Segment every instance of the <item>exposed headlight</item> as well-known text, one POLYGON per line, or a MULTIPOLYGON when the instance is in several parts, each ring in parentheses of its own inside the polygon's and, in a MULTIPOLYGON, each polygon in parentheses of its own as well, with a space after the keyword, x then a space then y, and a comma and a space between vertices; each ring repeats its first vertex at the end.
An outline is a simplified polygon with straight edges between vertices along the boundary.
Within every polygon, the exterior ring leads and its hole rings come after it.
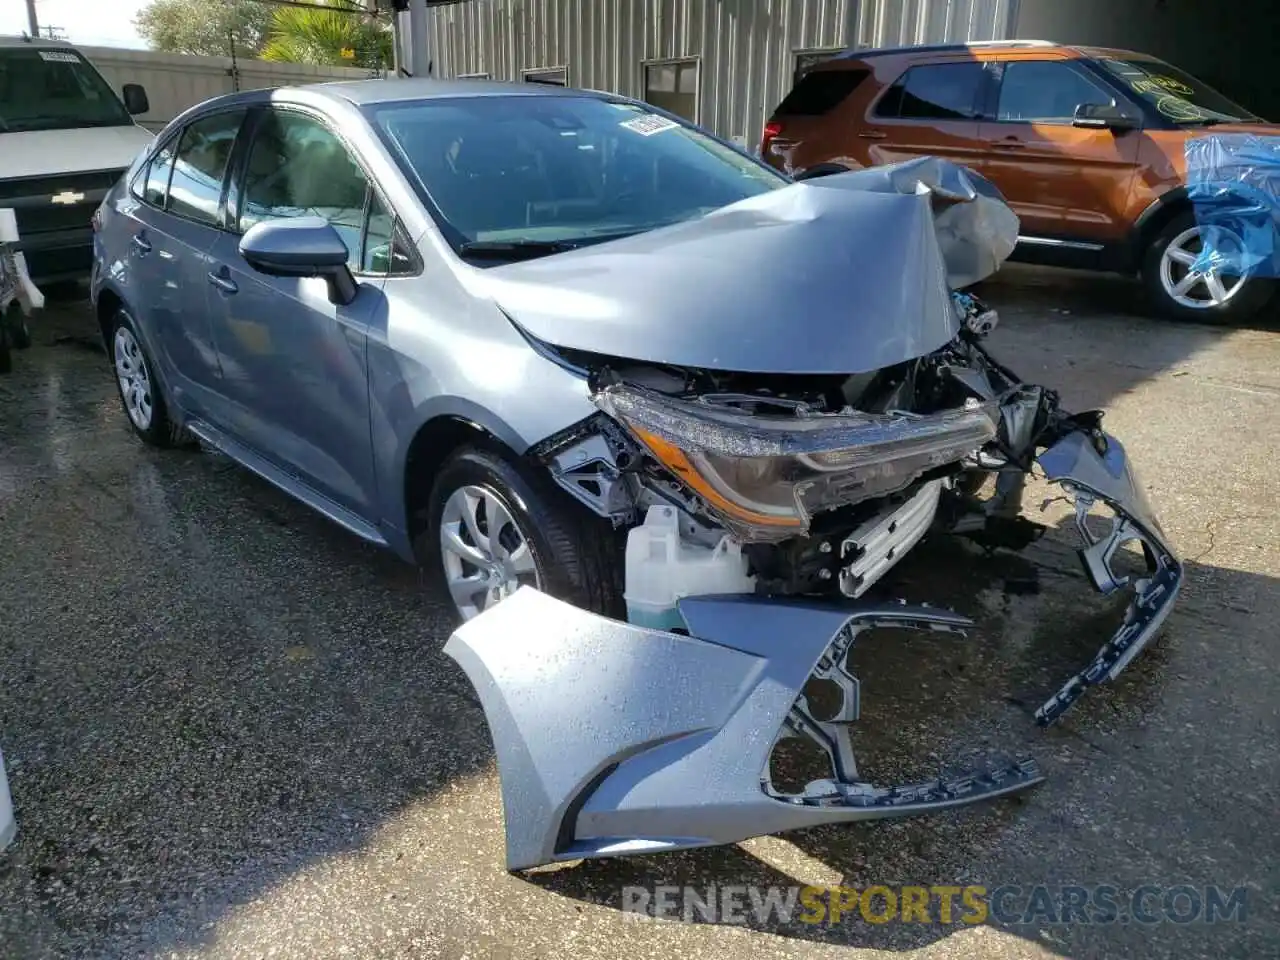
POLYGON ((806 532, 814 513, 900 490, 930 469, 960 460, 978 450, 996 435, 998 407, 978 403, 932 415, 809 414, 761 415, 696 401, 676 400, 648 390, 623 385, 606 388, 595 395, 596 405, 624 424, 654 457, 698 495, 731 527, 750 540, 778 540, 806 532))

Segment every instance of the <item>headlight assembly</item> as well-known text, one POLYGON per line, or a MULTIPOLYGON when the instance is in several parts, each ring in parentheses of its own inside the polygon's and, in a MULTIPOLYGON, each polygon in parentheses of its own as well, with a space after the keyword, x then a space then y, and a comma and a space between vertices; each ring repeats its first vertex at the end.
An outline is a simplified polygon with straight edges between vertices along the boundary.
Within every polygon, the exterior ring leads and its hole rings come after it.
POLYGON ((805 533, 814 513, 900 490, 927 471, 971 455, 995 436, 998 411, 993 405, 973 402, 964 407, 924 416, 904 414, 872 415, 863 413, 762 415, 696 401, 680 400, 639 388, 619 384, 603 389, 593 397, 598 406, 626 426, 648 451, 745 540, 778 540, 805 533))

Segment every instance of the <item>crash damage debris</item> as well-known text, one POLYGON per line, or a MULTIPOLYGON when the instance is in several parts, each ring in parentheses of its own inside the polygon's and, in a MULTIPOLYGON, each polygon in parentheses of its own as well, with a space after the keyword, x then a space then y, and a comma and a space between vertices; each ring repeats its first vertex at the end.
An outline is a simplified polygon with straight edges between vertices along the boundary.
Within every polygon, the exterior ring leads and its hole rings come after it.
MULTIPOLYGON (((962 634, 972 623, 949 611, 874 601, 872 591, 903 556, 929 535, 963 536, 989 551, 1025 549, 1047 529, 1021 515, 1027 478, 1037 468, 1073 504, 1087 578, 1102 593, 1133 592, 1125 621, 1088 664, 1035 712, 1040 725, 1054 724, 1090 687, 1116 677, 1156 635, 1180 589, 1183 572, 1120 442, 1103 430, 1101 411, 1067 412, 1052 389, 1025 383, 982 343, 999 318, 978 297, 958 289, 993 273, 1014 247, 1018 221, 1000 201, 976 190, 963 168, 932 158, 872 170, 825 175, 745 206, 735 214, 773 227, 741 233, 727 209, 680 228, 685 246, 711 250, 735 236, 742 257, 774 265, 857 232, 885 230, 884 257, 916 251, 920 297, 895 300, 877 285, 839 336, 868 346, 844 374, 829 364, 835 349, 785 355, 786 373, 724 366, 725 358, 759 359, 719 328, 745 324, 698 285, 645 283, 632 299, 590 286, 601 274, 564 261, 520 266, 507 274, 543 273, 622 310, 647 309, 642 340, 610 343, 599 325, 542 314, 507 288, 512 320, 539 355, 580 377, 599 412, 533 446, 529 453, 575 501, 633 538, 654 514, 678 519, 664 529, 703 574, 712 561, 727 563, 734 594, 690 596, 676 578, 669 606, 657 602, 660 630, 604 618, 525 588, 455 631, 446 647, 475 685, 493 733, 504 797, 509 868, 718 844, 809 825, 922 813, 1024 790, 1044 779, 1029 758, 919 784, 877 786, 861 780, 849 727, 859 718, 862 689, 847 660, 858 633, 873 626, 962 634), (819 748, 831 771, 792 793, 775 782, 769 766, 778 743, 797 737, 819 748), (1147 573, 1122 577, 1112 564, 1122 546, 1139 544, 1147 573), (819 714, 805 689, 810 683, 835 688, 839 705, 819 714), (1090 512, 1102 505, 1113 514, 1109 529, 1097 533, 1090 512), (904 195, 884 206, 849 196, 858 192, 904 195), (920 229, 922 212, 933 220, 935 246, 920 229)), ((834 302, 830 277, 805 262, 818 302, 834 302)), ((765 317, 759 338, 786 353, 786 333, 765 317)), ((1008 579, 1008 592, 1035 592, 1034 576, 1008 579)))

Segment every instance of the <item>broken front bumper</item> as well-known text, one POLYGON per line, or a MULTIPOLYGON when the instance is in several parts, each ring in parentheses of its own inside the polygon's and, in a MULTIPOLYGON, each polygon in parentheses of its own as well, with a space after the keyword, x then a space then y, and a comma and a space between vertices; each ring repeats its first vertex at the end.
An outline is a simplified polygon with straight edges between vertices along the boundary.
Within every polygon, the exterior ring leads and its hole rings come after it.
MULTIPOLYGON (((616 856, 736 842, 754 836, 827 823, 886 818, 934 811, 1023 790, 1043 780, 1034 761, 1025 760, 950 779, 880 788, 860 780, 847 725, 858 718, 859 682, 848 670, 847 655, 861 630, 890 627, 956 633, 972 624, 951 611, 897 604, 827 604, 746 596, 692 597, 679 602, 690 636, 649 630, 580 610, 526 587, 459 628, 444 647, 468 674, 480 697, 494 739, 504 799, 508 870, 582 858, 616 856), (832 775, 789 795, 775 789, 769 762, 780 738, 804 735, 828 753, 832 775), (824 720, 814 714, 804 690, 810 680, 830 681, 841 694, 840 707, 824 720)), ((1038 459, 1049 478, 1073 498, 1086 547, 1080 552, 1094 584, 1105 593, 1132 585, 1136 595, 1123 627, 1105 644, 1091 665, 1068 682, 1036 715, 1043 724, 1053 722, 1090 686, 1117 675, 1150 639, 1166 615, 1180 586, 1181 570, 1117 440, 1099 432, 1070 432, 1038 459), (1152 572, 1130 584, 1113 573, 1111 561, 1118 547, 1134 539, 1142 544, 1152 572), (1101 501, 1116 513, 1110 534, 1095 537, 1084 519, 1090 507, 1101 501)))
POLYGON ((1049 481, 1058 484, 1073 501, 1077 527, 1086 545, 1079 551, 1086 573, 1097 590, 1108 596, 1128 586, 1134 595, 1121 626, 1099 651, 1089 666, 1075 675, 1036 711, 1036 720, 1043 725, 1052 724, 1090 687, 1115 678, 1154 637, 1171 609, 1182 584, 1183 571, 1119 441, 1106 433, 1077 431, 1067 435, 1037 458, 1049 481), (1116 575, 1113 564, 1117 551, 1131 541, 1140 544, 1149 569, 1146 576, 1138 578, 1116 575), (1113 512, 1109 529, 1100 535, 1089 526, 1089 510, 1100 502, 1113 512))
MULTIPOLYGON (((801 692, 811 675, 821 676, 838 663, 857 632, 874 626, 957 631, 970 621, 945 611, 896 605, 848 608, 739 596, 689 598, 680 605, 693 637, 653 631, 588 613, 525 587, 458 629, 445 646, 476 687, 493 735, 504 799, 508 869, 514 870, 579 858, 617 856, 737 842, 754 836, 822 824, 925 813, 1025 789, 1043 779, 1032 761, 956 778, 885 789, 858 780, 843 725, 814 719, 801 692), (769 759, 779 737, 806 733, 829 739, 835 777, 809 785, 803 796, 781 797, 770 785, 769 759)), ((856 696, 842 709, 856 714, 856 696)))

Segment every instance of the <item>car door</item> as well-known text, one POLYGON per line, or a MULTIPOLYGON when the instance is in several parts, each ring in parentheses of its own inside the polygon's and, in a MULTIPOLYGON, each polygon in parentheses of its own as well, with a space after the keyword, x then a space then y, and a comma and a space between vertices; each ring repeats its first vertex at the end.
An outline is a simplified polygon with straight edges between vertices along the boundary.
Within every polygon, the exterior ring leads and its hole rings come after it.
POLYGON ((245 111, 232 109, 200 117, 182 129, 156 152, 140 183, 142 201, 134 210, 130 257, 135 259, 140 295, 134 306, 164 367, 172 398, 181 408, 197 416, 204 415, 220 394, 221 371, 205 305, 203 276, 208 272, 208 254, 217 236, 226 167, 245 111))
POLYGON ((912 65, 870 105, 865 124, 856 134, 866 145, 865 161, 870 165, 886 164, 923 156, 940 156, 972 167, 981 161, 983 152, 979 134, 979 110, 985 78, 983 66, 973 59, 912 65))
POLYGON ((980 125, 986 157, 980 170, 998 186, 1022 221, 1022 236, 1032 241, 1063 240, 1102 244, 1123 239, 1130 227, 1125 213, 1137 168, 1142 132, 1077 127, 1072 124, 1077 107, 1086 103, 1119 105, 1136 117, 1141 115, 1076 61, 1048 58, 1011 60, 990 63, 994 88, 989 114, 980 125))
POLYGON ((361 249, 370 182, 339 136, 318 116, 285 107, 271 107, 258 113, 229 203, 229 220, 236 228, 216 239, 207 273, 201 278, 220 359, 227 409, 218 426, 276 467, 306 484, 312 491, 364 519, 376 521, 376 500, 370 434, 366 358, 368 326, 382 305, 381 279, 361 269, 361 249), (239 254, 239 237, 255 224, 266 220, 319 215, 336 228, 351 253, 350 266, 360 284, 355 301, 344 306, 331 303, 324 279, 272 277, 255 271, 239 254))

